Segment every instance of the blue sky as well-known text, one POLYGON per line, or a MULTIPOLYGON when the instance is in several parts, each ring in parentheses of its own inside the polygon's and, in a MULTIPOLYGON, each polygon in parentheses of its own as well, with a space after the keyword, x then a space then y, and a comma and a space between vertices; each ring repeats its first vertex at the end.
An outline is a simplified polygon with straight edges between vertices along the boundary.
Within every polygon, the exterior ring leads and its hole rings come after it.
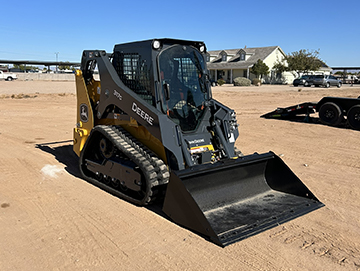
POLYGON ((115 44, 126 42, 156 38, 173 38, 205 41, 208 50, 231 49, 247 47, 280 46, 286 54, 304 49, 319 50, 321 59, 331 66, 360 66, 360 37, 359 33, 360 19, 360 0, 336 1, 332 0, 294 1, 243 1, 239 0, 207 1, 200 0, 164 1, 159 0, 137 1, 133 0, 73 1, 28 1, 20 0, 7 4, 1 15, 0 34, 0 59, 56 61, 55 52, 59 52, 58 61, 80 61, 82 50, 87 49, 104 49, 108 52, 112 51, 115 44))

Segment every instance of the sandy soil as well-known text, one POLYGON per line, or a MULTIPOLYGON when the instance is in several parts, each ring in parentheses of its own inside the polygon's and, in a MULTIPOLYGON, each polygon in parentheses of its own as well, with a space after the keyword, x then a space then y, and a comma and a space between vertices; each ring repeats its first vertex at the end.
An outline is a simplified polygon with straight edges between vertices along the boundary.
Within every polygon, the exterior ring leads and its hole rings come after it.
POLYGON ((0 81, 0 92, 0 270, 260 270, 360 270, 360 132, 344 128, 333 128, 318 124, 263 119, 259 116, 273 110, 278 106, 287 106, 308 101, 317 101, 324 96, 359 97, 360 87, 347 87, 326 89, 285 86, 267 86, 243 88, 226 86, 213 88, 213 97, 237 111, 240 135, 236 145, 245 154, 275 151, 305 184, 326 206, 311 213, 222 249, 192 232, 178 226, 150 209, 137 207, 113 196, 80 179, 77 167, 77 158, 72 151, 72 130, 75 124, 76 102, 74 82, 50 82, 20 81, 8 82, 0 81))

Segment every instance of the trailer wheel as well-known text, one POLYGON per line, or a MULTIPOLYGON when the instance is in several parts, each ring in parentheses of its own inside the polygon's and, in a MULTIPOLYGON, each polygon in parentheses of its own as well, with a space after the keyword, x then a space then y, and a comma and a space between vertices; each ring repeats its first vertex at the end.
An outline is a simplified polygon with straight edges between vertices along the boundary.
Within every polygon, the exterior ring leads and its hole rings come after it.
POLYGON ((341 109, 337 104, 330 102, 328 102, 323 104, 320 108, 319 113, 319 117, 321 122, 326 125, 333 126, 337 126, 342 122, 343 118, 343 114, 341 109))
POLYGON ((347 119, 349 124, 353 129, 360 130, 360 105, 356 105, 352 107, 351 107, 349 111, 348 110, 347 119))

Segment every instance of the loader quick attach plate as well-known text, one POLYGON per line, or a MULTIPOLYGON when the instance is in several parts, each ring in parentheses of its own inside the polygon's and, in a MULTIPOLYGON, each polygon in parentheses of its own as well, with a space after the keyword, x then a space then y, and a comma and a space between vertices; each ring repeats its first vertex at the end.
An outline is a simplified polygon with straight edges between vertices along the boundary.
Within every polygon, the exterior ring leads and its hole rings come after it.
POLYGON ((213 242, 221 246, 225 246, 241 240, 273 227, 324 206, 295 175, 285 164, 282 160, 273 153, 269 152, 261 155, 257 154, 246 156, 238 159, 206 165, 202 165, 180 171, 172 171, 164 203, 163 211, 176 223, 206 236, 213 242))

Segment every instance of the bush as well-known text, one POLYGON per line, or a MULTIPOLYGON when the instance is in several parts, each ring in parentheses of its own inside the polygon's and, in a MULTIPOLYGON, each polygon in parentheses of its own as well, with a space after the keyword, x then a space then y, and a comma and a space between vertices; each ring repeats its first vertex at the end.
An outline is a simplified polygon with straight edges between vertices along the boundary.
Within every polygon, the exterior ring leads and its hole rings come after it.
POLYGON ((248 79, 244 77, 238 77, 234 79, 234 86, 250 86, 251 84, 251 80, 248 79))
POLYGON ((252 80, 252 84, 256 86, 260 86, 261 84, 261 80, 257 78, 255 78, 252 80))
POLYGON ((226 83, 223 79, 218 79, 217 82, 218 85, 221 86, 226 83))

